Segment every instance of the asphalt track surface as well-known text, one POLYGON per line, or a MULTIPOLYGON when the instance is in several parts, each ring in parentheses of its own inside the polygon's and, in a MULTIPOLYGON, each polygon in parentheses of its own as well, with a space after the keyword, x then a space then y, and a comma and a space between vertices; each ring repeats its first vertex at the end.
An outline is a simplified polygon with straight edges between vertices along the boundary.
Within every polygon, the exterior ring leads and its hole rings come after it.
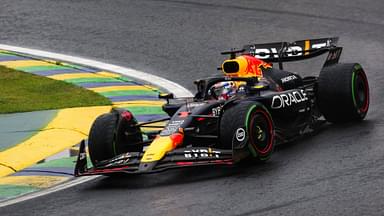
MULTIPOLYGON (((192 80, 216 74, 215 69, 224 58, 219 52, 253 42, 290 41, 315 37, 340 36, 340 45, 345 46, 341 62, 360 62, 367 73, 371 90, 371 106, 366 120, 359 124, 329 125, 316 136, 306 138, 277 149, 268 163, 230 169, 211 169, 205 168, 174 171, 144 176, 124 176, 120 178, 101 178, 69 189, 0 209, 1 215, 304 215, 384 215, 384 97, 384 71, 384 24, 384 1, 345 0, 337 1, 326 0, 322 1, 299 0, 291 1, 256 1, 198 0, 194 1, 164 0, 157 1, 145 0, 100 0, 96 1, 78 0, 26 0, 22 1, 2 0, 0 11, 0 43, 29 47, 87 57, 133 68, 158 75, 179 83, 193 91, 192 80)), ((310 61, 296 66, 289 64, 289 69, 298 71, 303 75, 315 74, 319 68, 310 65, 319 61, 310 61)))

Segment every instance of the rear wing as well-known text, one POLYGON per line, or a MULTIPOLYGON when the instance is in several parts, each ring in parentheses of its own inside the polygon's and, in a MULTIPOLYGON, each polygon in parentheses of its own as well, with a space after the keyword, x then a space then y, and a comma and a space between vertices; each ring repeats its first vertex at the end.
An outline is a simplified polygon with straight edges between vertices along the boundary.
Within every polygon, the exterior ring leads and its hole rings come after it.
POLYGON ((282 62, 296 61, 316 57, 325 53, 329 52, 328 56, 323 66, 328 66, 334 64, 338 62, 342 51, 342 47, 337 47, 338 37, 331 37, 333 38, 328 38, 312 39, 296 41, 291 43, 287 42, 281 42, 260 44, 244 45, 244 53, 254 56, 267 62, 279 62, 280 69, 282 69, 282 62))

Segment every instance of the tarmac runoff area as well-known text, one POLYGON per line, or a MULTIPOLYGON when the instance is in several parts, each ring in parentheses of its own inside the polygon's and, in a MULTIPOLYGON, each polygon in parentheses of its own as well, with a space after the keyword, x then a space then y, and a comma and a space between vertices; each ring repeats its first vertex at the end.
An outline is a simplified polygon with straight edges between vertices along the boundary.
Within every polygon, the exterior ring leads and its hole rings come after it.
MULTIPOLYGON (((159 89, 151 85, 148 85, 119 74, 93 67, 50 59, 44 58, 7 50, 0 49, 0 65, 26 72, 67 82, 83 87, 96 92, 106 97, 112 101, 112 106, 84 107, 55 110, 0 115, 0 202, 44 189, 52 187, 61 183, 67 182, 73 178, 73 171, 77 153, 77 145, 81 140, 86 139, 91 125, 94 120, 98 115, 108 112, 113 107, 128 109, 135 115, 139 122, 147 121, 167 116, 160 107, 165 102, 158 99, 159 89)), ((165 85, 169 91, 172 85, 165 85)), ((182 87, 174 89, 179 91, 183 91, 182 87)), ((119 73, 118 67, 113 70, 119 73)), ((159 78, 159 82, 164 81, 159 78)))

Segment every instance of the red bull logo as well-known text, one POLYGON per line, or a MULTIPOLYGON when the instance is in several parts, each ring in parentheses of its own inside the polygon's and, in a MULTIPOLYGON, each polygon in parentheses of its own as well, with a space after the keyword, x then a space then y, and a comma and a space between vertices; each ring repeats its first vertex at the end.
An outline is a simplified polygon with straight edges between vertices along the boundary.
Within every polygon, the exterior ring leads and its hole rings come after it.
POLYGON ((243 56, 239 56, 234 59, 227 60, 223 62, 222 68, 224 73, 228 76, 245 77, 263 77, 262 68, 270 68, 273 66, 272 65, 261 60, 250 55, 241 55, 243 56))

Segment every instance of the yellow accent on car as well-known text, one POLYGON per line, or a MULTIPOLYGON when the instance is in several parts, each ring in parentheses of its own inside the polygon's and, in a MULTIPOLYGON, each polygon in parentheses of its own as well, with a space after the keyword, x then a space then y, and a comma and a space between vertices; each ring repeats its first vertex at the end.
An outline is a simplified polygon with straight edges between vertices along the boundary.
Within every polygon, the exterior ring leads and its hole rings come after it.
POLYGON ((304 49, 305 51, 304 55, 309 55, 309 52, 307 52, 310 48, 310 42, 311 41, 307 40, 305 42, 305 48, 304 49))
POLYGON ((233 59, 225 60, 222 65, 223 72, 227 75, 235 75, 235 74, 240 76, 246 73, 246 69, 248 65, 248 63, 246 59, 242 56, 240 56, 235 59, 233 59), (236 71, 227 71, 225 65, 230 63, 237 64, 238 66, 238 70, 236 71))
POLYGON ((259 89, 261 89, 265 87, 264 85, 257 85, 255 86, 254 87, 254 88, 259 89))
POLYGON ((160 136, 154 139, 154 140, 147 149, 144 154, 141 160, 142 164, 144 162, 149 162, 158 161, 162 159, 165 155, 168 152, 174 149, 174 145, 173 141, 170 136, 160 136))

